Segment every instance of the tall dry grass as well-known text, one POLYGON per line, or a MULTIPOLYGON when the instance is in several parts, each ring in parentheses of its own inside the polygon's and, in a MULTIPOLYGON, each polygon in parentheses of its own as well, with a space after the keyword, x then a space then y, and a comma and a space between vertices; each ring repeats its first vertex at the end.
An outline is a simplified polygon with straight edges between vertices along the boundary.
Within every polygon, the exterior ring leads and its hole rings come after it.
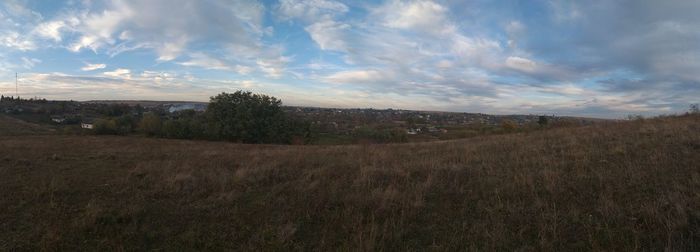
POLYGON ((0 250, 273 250, 382 250, 386 251, 505 250, 541 251, 606 250, 632 251, 641 250, 700 251, 700 116, 680 117, 466 139, 455 141, 413 144, 334 146, 289 146, 251 145, 122 137, 78 137, 60 136, 0 137, 0 250))
POLYGON ((54 134, 57 132, 54 128, 42 125, 26 122, 25 121, 8 116, 0 114, 0 136, 8 136, 31 135, 43 135, 54 134))

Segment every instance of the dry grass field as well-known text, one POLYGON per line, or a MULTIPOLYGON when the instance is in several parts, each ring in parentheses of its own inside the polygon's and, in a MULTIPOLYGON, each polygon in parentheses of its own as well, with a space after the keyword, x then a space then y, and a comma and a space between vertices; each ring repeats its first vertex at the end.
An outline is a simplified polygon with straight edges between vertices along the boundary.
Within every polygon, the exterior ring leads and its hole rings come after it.
POLYGON ((0 250, 149 250, 326 251, 442 251, 450 250, 549 251, 603 250, 608 251, 700 251, 700 116, 683 116, 667 118, 473 138, 454 141, 388 145, 305 146, 243 145, 219 142, 185 141, 129 137, 85 136, 0 136, 0 250))
POLYGON ((52 128, 42 125, 27 122, 8 116, 0 115, 0 136, 33 135, 41 135, 54 134, 56 130, 52 128))

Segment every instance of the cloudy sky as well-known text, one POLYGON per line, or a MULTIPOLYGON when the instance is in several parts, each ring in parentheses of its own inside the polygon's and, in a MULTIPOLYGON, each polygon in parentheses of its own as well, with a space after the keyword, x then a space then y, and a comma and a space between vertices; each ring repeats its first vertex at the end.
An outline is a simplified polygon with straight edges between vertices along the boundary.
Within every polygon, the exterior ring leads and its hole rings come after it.
POLYGON ((269 1, 193 0, 3 0, 0 4, 0 94, 15 95, 14 74, 19 72, 20 96, 81 100, 104 99, 134 99, 203 101, 220 92, 242 89, 280 97, 286 104, 331 107, 362 107, 457 111, 508 114, 512 113, 573 115, 618 118, 630 114, 652 115, 680 112, 700 98, 700 14, 700 1, 676 0, 598 0, 576 1, 553 0, 511 1, 472 0, 416 1, 273 0, 269 1))

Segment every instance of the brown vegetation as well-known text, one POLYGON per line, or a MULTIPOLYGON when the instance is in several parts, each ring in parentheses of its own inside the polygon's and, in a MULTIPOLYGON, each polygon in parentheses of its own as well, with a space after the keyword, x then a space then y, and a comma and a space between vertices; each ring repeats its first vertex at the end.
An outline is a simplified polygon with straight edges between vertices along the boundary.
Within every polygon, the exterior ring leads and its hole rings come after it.
POLYGON ((0 137, 0 250, 232 250, 397 250, 505 250, 559 251, 586 250, 700 250, 700 116, 679 117, 491 136, 444 142, 386 145, 306 146, 241 145, 228 143, 121 137, 63 136, 0 137))
POLYGON ((6 136, 29 135, 42 135, 55 133, 55 129, 41 125, 27 122, 22 120, 11 117, 10 116, 0 115, 0 136, 6 136))

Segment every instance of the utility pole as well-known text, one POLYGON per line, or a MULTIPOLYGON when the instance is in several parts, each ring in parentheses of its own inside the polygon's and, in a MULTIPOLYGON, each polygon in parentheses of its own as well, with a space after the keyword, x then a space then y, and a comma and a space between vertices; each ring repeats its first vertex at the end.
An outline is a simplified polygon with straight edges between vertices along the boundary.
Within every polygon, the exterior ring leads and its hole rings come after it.
POLYGON ((18 75, 16 71, 16 96, 19 97, 18 94, 18 75))

